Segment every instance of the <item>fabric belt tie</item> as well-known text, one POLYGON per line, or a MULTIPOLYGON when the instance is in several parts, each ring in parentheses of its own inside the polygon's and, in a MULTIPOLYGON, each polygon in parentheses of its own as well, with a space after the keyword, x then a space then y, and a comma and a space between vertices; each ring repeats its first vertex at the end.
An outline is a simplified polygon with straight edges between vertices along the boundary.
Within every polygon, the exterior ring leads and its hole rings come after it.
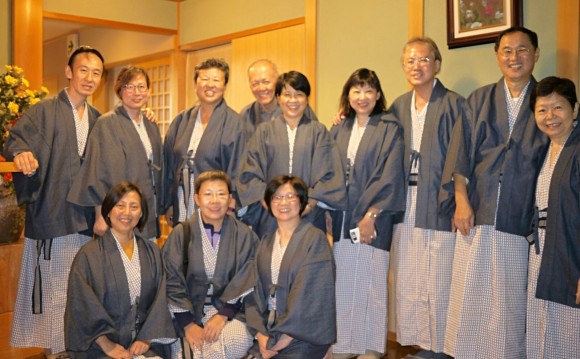
MULTIPOLYGON (((411 150, 410 159, 410 169, 408 170, 416 169, 420 164, 420 162, 421 156, 419 152, 415 150, 411 150)), ((418 173, 411 173, 409 174, 408 185, 411 186, 417 186, 418 180, 418 173)))
POLYGON ((137 296, 134 304, 132 305, 131 310, 131 314, 133 321, 132 320, 133 326, 131 332, 132 343, 134 341, 138 332, 140 328, 140 319, 138 313, 138 307, 140 298, 141 297, 137 296))
POLYGON ((152 160, 149 160, 148 163, 153 188, 154 206, 154 213, 156 220, 157 230, 157 234, 161 234, 160 226, 158 218, 159 218, 158 211, 157 190, 157 185, 155 181, 155 171, 159 172, 161 171, 161 167, 157 166, 152 160))
POLYGON ((52 239, 47 239, 43 240, 36 240, 37 255, 37 259, 35 269, 33 289, 32 296, 32 314, 42 314, 42 280, 40 266, 40 261, 41 253, 44 252, 44 260, 51 260, 51 255, 52 239))
POLYGON ((533 244, 535 248, 535 252, 538 256, 540 253, 539 240, 539 236, 538 232, 539 228, 546 229, 547 213, 547 209, 540 210, 536 207, 534 207, 534 211, 532 227, 532 233, 526 237, 531 246, 533 244))
POLYGON ((182 177, 184 196, 185 209, 186 213, 186 219, 188 216, 189 201, 191 190, 190 186, 191 182, 191 176, 194 172, 193 150, 189 150, 187 155, 183 156, 183 164, 181 169, 182 173, 182 177))
POLYGON ((421 156, 419 152, 415 150, 411 150, 411 156, 410 160, 411 164, 411 168, 415 167, 420 165, 420 160, 421 156))
POLYGON ((274 324, 276 319, 276 291, 277 287, 276 285, 272 285, 270 289, 269 298, 269 311, 267 325, 267 329, 270 330, 274 324))
POLYGON ((546 229, 547 216, 548 214, 547 208, 546 208, 542 210, 538 210, 538 228, 546 229))

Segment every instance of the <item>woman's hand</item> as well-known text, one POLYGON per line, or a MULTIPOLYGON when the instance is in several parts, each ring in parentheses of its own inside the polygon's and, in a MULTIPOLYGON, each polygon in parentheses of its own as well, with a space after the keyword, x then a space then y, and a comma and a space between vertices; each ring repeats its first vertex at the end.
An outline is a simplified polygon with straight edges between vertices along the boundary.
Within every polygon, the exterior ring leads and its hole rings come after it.
POLYGON ((345 118, 341 111, 340 111, 335 114, 335 115, 332 119, 332 124, 335 126, 340 124, 345 118))
POLYGON ((330 346, 327 352, 323 358, 324 359, 333 359, 333 346, 330 346))
POLYGON ((363 218, 357 224, 360 230, 360 239, 361 243, 367 244, 371 244, 376 238, 375 231, 375 226, 376 218, 370 217, 367 212, 363 218))
POLYGON ((168 226, 173 227, 174 225, 173 208, 174 207, 170 207, 166 212, 165 214, 165 218, 168 225, 168 226))
POLYGON ((576 304, 580 304, 580 278, 578 281, 576 296, 576 304))
POLYGON ((209 320, 204 327, 205 340, 209 342, 214 342, 218 340, 221 333, 227 322, 227 317, 220 314, 216 314, 209 319, 209 320))
POLYGON ((304 210, 301 215, 301 217, 305 217, 311 213, 317 205, 318 201, 310 199, 309 199, 307 204, 304 210))
POLYGON ((135 340, 135 342, 133 342, 129 348, 129 352, 133 355, 140 355, 145 353, 149 350, 150 346, 150 342, 148 341, 135 340))
POLYGON ((262 355, 263 359, 269 359, 277 355, 279 353, 276 351, 267 349, 268 336, 265 335, 259 332, 256 336, 259 346, 261 356, 262 355))
POLYGON ((116 359, 132 359, 132 355, 129 350, 126 349, 120 345, 111 341, 106 335, 102 335, 96 339, 96 343, 107 356, 116 359))
POLYGON ((286 334, 282 334, 280 338, 276 344, 272 347, 272 350, 278 352, 284 349, 285 348, 292 342, 293 338, 290 336, 286 334))
POLYGON ((104 235, 107 230, 108 230, 108 226, 104 219, 104 218, 101 213, 101 206, 96 206, 95 209, 96 220, 93 228, 94 234, 100 236, 104 235))
POLYGON ((204 339, 204 331, 201 327, 194 323, 191 323, 185 327, 185 337, 190 346, 193 352, 196 348, 201 351, 203 347, 204 339))

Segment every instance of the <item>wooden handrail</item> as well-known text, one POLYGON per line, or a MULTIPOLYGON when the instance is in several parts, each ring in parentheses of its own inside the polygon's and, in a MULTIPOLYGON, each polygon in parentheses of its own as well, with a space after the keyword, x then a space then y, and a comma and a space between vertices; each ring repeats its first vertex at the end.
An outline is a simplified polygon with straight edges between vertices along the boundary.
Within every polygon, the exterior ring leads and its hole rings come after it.
POLYGON ((0 162, 0 173, 5 172, 21 172, 21 170, 17 168, 14 162, 0 162))

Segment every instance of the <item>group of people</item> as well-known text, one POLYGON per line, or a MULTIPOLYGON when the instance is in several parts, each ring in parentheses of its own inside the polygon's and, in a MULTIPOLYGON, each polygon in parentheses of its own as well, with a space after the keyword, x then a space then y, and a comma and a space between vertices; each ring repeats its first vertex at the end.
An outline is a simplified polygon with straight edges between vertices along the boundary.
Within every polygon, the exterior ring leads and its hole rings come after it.
POLYGON ((100 85, 105 60, 97 50, 84 46, 73 52, 65 70, 70 86, 28 110, 12 130, 3 154, 23 171, 14 176, 19 201, 27 205, 24 250, 11 341, 14 346, 46 348, 51 357, 272 358, 381 358, 386 351, 389 267, 394 277, 397 342, 424 348, 423 358, 532 358, 580 356, 580 245, 576 240, 580 231, 580 136, 576 127, 579 107, 573 82, 551 76, 537 83, 532 74, 539 52, 537 34, 521 26, 502 31, 495 42, 496 59, 503 76, 497 83, 477 89, 466 99, 445 87, 437 77, 443 60, 434 40, 414 37, 404 45, 401 66, 412 89, 388 106, 377 73, 364 67, 352 73, 343 86, 333 127, 328 131, 308 105, 311 84, 303 74, 293 70, 280 75, 272 61, 261 59, 248 68, 249 83, 256 100, 237 114, 224 100, 230 69, 222 59, 208 59, 195 67, 194 83, 199 104, 178 114, 162 142, 158 128, 143 110, 148 100, 150 80, 145 69, 129 65, 118 74, 114 87, 121 104, 102 116, 85 101, 100 85), (161 214, 174 229, 161 249, 155 244, 161 214))

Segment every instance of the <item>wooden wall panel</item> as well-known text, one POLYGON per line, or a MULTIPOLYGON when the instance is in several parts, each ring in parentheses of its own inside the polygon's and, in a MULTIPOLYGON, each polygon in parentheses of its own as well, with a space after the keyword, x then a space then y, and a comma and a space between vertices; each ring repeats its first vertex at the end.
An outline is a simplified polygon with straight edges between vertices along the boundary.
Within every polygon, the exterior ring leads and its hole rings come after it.
POLYGON ((3 288, 0 292, 0 314, 13 311, 18 285, 18 280, 23 247, 23 242, 22 238, 19 242, 12 244, 0 245, 0 274, 0 288, 3 288))
POLYGON ((227 89, 226 88, 225 98, 229 106, 231 107, 231 102, 232 92, 230 87, 232 70, 231 55, 231 45, 229 44, 222 45, 213 47, 190 52, 186 56, 185 87, 185 108, 189 108, 198 102, 195 92, 195 85, 193 81, 194 77, 194 70, 196 65, 208 58, 222 58, 230 65, 230 82, 227 89))
POLYGON ((580 79, 579 74, 580 35, 580 3, 576 0, 558 0, 558 17, 556 71, 556 75, 560 77, 565 77, 571 79, 576 85, 578 89, 580 79))
MULTIPOLYGON (((245 106, 255 100, 249 88, 247 76, 247 70, 250 64, 256 60, 262 58, 267 58, 273 61, 277 65, 279 74, 290 70, 296 70, 304 73, 309 76, 306 72, 305 51, 305 35, 304 24, 300 24, 285 28, 266 32, 232 40, 231 51, 229 95, 228 102, 230 106, 238 112, 245 106)), ((316 79, 308 78, 312 82, 316 79)))

